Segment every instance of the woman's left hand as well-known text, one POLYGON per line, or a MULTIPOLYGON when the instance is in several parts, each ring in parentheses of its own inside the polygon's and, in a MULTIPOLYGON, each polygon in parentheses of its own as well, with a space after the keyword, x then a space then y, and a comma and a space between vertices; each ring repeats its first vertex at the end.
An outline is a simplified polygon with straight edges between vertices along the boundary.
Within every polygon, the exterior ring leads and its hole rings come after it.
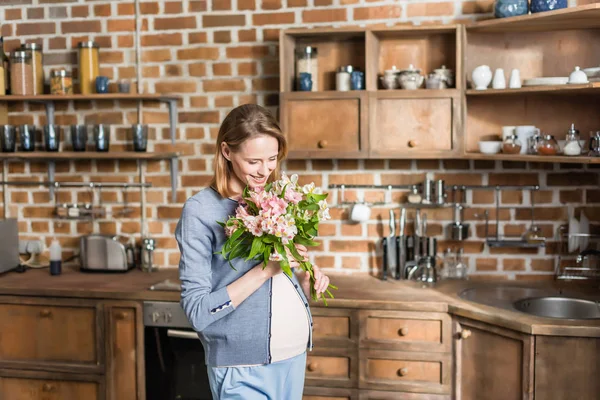
MULTIPOLYGON (((317 294, 317 297, 320 297, 327 289, 329 285, 330 281, 329 277, 323 273, 317 265, 313 265, 313 272, 315 280, 314 284, 314 288, 317 294)), ((310 273, 306 270, 302 285, 303 290, 307 298, 310 298, 310 286, 311 282, 310 277, 310 273)))

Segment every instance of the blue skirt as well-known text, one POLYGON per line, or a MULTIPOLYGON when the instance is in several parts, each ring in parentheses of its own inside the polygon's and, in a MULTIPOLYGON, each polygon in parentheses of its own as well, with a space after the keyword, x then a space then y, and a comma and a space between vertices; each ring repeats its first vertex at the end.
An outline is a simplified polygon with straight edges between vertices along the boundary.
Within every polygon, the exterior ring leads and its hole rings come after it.
POLYGON ((208 374, 213 400, 301 400, 303 392, 306 360, 306 352, 286 360, 264 365, 241 367, 208 367, 208 374))

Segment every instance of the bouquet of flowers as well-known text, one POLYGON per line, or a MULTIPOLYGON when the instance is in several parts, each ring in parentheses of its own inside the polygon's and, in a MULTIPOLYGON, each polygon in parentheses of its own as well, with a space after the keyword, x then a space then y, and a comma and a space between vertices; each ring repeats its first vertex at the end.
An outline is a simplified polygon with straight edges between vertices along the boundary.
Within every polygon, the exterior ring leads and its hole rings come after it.
MULTIPOLYGON (((282 271, 291 277, 290 257, 296 260, 302 269, 310 273, 311 298, 317 301, 317 296, 314 286, 313 265, 297 251, 296 245, 315 246, 319 244, 313 240, 318 232, 318 226, 321 221, 330 219, 329 211, 326 200, 327 196, 312 183, 302 186, 297 185, 298 175, 288 177, 284 172, 280 180, 268 184, 263 188, 245 188, 235 215, 230 217, 226 222, 218 222, 224 227, 227 239, 219 254, 229 261, 230 266, 234 268, 231 260, 241 257, 247 260, 262 260, 264 269, 269 261, 279 261, 282 271)), ((334 298, 328 287, 325 293, 334 298)), ((336 289, 338 288, 330 284, 329 288, 336 289)), ((327 303, 324 295, 322 300, 327 303)))

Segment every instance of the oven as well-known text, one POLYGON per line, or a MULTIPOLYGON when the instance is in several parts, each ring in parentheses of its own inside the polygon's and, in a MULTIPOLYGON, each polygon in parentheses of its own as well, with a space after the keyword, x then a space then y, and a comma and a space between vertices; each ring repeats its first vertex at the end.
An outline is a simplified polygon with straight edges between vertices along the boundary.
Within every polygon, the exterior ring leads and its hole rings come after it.
POLYGON ((179 303, 175 302, 147 301, 144 305, 145 369, 146 381, 146 394, 147 400, 213 400, 208 380, 203 347, 196 334, 192 329, 179 303))

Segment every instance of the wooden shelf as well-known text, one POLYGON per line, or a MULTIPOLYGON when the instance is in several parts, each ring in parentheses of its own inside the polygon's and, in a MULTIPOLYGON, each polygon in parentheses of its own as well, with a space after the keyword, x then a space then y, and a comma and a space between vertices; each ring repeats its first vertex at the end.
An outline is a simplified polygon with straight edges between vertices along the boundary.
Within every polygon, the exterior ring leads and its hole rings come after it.
POLYGON ((159 101, 165 101, 178 100, 179 96, 163 94, 135 94, 113 93, 107 93, 105 94, 98 94, 84 95, 80 94, 66 95, 28 95, 24 96, 20 95, 10 95, 0 96, 0 102, 38 101, 41 102, 68 101, 77 101, 110 100, 159 101))
POLYGON ((585 29, 594 28, 600 28, 600 4, 595 3, 593 4, 533 14, 514 17, 493 19, 476 22, 466 26, 467 31, 486 33, 517 32, 531 32, 585 29))
POLYGON ((566 94, 600 94, 600 82, 591 82, 587 84, 574 84, 539 86, 528 86, 517 89, 492 89, 480 90, 470 89, 466 91, 467 96, 497 96, 510 95, 533 94, 566 94))
POLYGON ((407 90, 383 90, 376 90, 336 91, 302 92, 304 91, 280 92, 287 99, 303 100, 320 99, 336 99, 355 98, 364 93, 371 95, 372 94, 379 96, 391 98, 441 98, 458 97, 462 92, 458 89, 451 89, 437 90, 429 89, 407 90))
POLYGON ((77 152, 65 151, 67 152, 26 152, 0 153, 0 159, 5 160, 53 161, 84 160, 160 160, 176 158, 180 155, 176 152, 97 152, 93 151, 77 152))
POLYGON ((465 153, 464 158, 474 160, 496 160, 509 161, 532 162, 555 163, 565 163, 588 164, 600 164, 600 157, 574 156, 566 156, 562 155, 550 156, 528 155, 495 154, 491 155, 479 153, 465 153))

